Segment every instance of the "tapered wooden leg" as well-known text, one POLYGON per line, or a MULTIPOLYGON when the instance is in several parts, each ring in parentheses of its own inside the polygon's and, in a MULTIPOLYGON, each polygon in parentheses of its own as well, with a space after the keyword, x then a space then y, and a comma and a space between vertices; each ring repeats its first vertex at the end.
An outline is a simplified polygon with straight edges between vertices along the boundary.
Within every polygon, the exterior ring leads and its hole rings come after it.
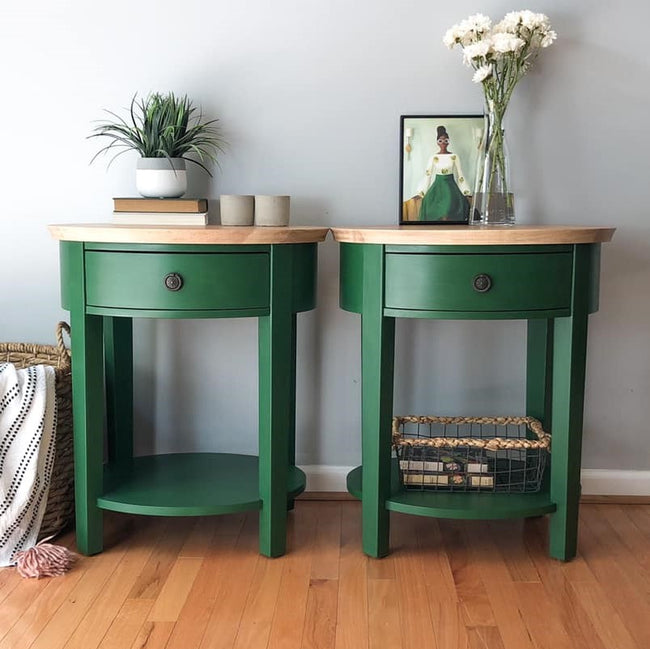
POLYGON ((259 486, 262 503, 260 514, 260 553, 270 557, 281 556, 286 549, 287 498, 289 455, 289 438, 292 427, 292 400, 291 391, 293 383, 292 357, 293 341, 293 319, 291 311, 291 295, 286 286, 291 286, 292 258, 290 246, 272 245, 271 250, 271 275, 273 279, 270 300, 270 316, 259 317, 259 486))
POLYGON ((386 507, 386 501, 390 494, 391 462, 391 430, 393 395, 395 319, 383 316, 383 281, 377 278, 383 278, 383 246, 367 245, 365 249, 362 326, 362 516, 363 523, 362 542, 364 553, 376 558, 386 556, 389 551, 389 513, 386 507))

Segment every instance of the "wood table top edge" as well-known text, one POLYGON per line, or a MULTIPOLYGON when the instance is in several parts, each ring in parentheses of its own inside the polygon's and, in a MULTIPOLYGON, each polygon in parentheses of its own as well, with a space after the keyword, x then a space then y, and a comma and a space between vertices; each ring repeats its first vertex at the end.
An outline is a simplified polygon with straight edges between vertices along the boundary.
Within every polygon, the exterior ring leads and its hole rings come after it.
POLYGON ((599 226, 534 225, 485 226, 400 226, 331 227, 335 241, 342 243, 400 244, 405 245, 530 245, 596 243, 603 243, 611 241, 616 228, 599 226))
POLYGON ((160 225, 134 225, 103 223, 82 223, 78 224, 52 224, 47 227, 52 237, 62 241, 78 241, 98 243, 132 243, 177 244, 233 245, 314 243, 324 241, 329 231, 329 227, 303 226, 270 227, 262 226, 246 226, 242 227, 211 225, 178 226, 160 225))

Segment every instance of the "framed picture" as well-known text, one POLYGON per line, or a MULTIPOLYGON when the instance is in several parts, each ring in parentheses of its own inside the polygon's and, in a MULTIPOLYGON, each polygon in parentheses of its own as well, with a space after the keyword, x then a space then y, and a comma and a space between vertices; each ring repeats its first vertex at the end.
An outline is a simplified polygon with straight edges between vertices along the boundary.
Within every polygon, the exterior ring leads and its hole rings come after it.
POLYGON ((478 158, 484 126, 483 115, 443 115, 419 116, 401 116, 400 131, 400 225, 468 224, 476 176, 478 158))

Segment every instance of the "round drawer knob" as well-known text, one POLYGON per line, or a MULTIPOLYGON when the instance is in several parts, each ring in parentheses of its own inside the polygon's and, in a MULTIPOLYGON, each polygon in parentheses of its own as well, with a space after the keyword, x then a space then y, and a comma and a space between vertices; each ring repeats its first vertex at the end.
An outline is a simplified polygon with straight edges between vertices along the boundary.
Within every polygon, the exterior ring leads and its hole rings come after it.
POLYGON ((177 273, 168 273, 164 279, 164 283, 165 287, 171 291, 178 291, 182 288, 183 284, 183 279, 181 275, 177 273))
POLYGON ((492 281, 489 275, 485 274, 477 274, 473 279, 473 286, 474 290, 480 293, 484 293, 490 290, 492 286, 492 281))

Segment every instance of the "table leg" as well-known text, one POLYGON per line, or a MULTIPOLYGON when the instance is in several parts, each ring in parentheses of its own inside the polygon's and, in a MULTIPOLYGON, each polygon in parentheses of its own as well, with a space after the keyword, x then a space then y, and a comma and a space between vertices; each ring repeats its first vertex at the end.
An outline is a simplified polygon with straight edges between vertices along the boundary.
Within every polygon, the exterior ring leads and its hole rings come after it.
POLYGON ((96 504, 103 488, 103 371, 102 318, 98 316, 86 316, 71 311, 71 331, 72 367, 75 474, 76 539, 78 551, 88 556, 101 552, 103 548, 103 514, 96 504))
POLYGON ((261 502, 259 541, 260 553, 270 557, 282 556, 286 549, 287 493, 288 488, 289 440, 291 425, 293 371, 291 367, 294 329, 291 308, 291 293, 292 263, 291 246, 272 245, 270 254, 271 276, 270 315, 259 318, 258 332, 259 348, 259 486, 261 502))
POLYGON ((551 481, 550 494, 558 509, 550 516, 550 556, 565 561, 575 558, 577 548, 578 516, 580 493, 580 478, 586 356, 590 258, 589 247, 578 245, 575 251, 572 317, 554 319, 553 380, 551 481))
POLYGON ((106 385, 108 450, 108 462, 122 462, 130 460, 133 456, 133 353, 132 318, 124 318, 104 317, 104 349, 106 385))
POLYGON ((389 552, 389 512, 386 508, 386 501, 390 494, 391 469, 391 431, 393 394, 395 319, 383 316, 383 301, 384 253, 383 246, 367 245, 364 250, 365 260, 364 267, 362 327, 362 523, 362 542, 364 553, 376 558, 386 556, 389 552))
POLYGON ((79 552, 88 555, 100 552, 103 547, 103 514, 96 504, 103 487, 103 426, 104 422, 103 327, 102 317, 85 315, 84 247, 81 242, 61 242, 62 272, 70 306, 74 435, 76 538, 79 552))
MULTIPOLYGON (((296 446, 296 387, 297 341, 297 314, 292 313, 291 318, 291 348, 290 365, 291 379, 289 409, 289 424, 287 432, 288 438, 288 462, 289 466, 295 466, 296 446)), ((293 510, 295 505, 295 500, 291 497, 287 503, 287 510, 293 510)))

